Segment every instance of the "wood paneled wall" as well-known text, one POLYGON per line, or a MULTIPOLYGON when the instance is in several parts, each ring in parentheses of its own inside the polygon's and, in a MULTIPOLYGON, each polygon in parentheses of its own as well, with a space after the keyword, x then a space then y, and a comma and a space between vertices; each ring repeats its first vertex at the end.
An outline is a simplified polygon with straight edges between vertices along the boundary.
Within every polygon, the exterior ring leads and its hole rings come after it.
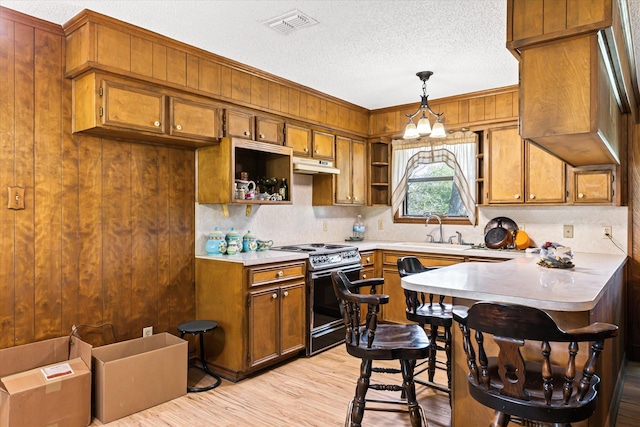
MULTIPOLYGON (((194 245, 195 151, 169 148, 71 134, 71 81, 64 78, 65 38, 60 27, 0 7, 0 177, 0 194, 7 194, 6 187, 15 186, 25 188, 25 210, 10 210, 3 198, 0 207, 0 348, 12 346, 69 334, 73 325, 113 323, 119 341, 141 336, 143 326, 154 326, 154 332, 170 331, 175 334, 178 323, 194 318, 194 245)), ((95 345, 112 342, 111 329, 79 327, 80 336, 95 345)))

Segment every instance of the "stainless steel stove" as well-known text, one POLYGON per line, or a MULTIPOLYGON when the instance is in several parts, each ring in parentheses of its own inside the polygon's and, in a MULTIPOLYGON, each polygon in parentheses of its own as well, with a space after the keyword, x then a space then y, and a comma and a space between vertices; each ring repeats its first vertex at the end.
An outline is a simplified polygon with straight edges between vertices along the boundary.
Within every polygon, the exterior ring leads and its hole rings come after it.
POLYGON ((276 250, 308 253, 307 271, 307 305, 308 321, 307 356, 313 355, 344 342, 345 330, 339 304, 334 292, 330 274, 335 271, 343 271, 351 281, 360 279, 361 261, 360 253, 355 246, 316 243, 275 247, 271 249, 276 250))

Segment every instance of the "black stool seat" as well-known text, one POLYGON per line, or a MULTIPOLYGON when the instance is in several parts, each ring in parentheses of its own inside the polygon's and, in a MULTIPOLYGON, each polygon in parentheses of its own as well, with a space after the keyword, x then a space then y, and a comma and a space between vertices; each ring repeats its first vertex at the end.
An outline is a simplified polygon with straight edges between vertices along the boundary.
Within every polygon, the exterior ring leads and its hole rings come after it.
POLYGON ((178 325, 177 329, 181 333, 180 337, 183 338, 185 334, 199 335, 200 345, 200 362, 201 366, 195 365, 189 367, 200 369, 216 380, 210 385, 203 387, 187 387, 187 392, 201 392, 213 389, 221 383, 221 378, 209 369, 206 362, 204 346, 204 334, 218 327, 218 323, 210 320, 196 320, 183 323, 178 325))

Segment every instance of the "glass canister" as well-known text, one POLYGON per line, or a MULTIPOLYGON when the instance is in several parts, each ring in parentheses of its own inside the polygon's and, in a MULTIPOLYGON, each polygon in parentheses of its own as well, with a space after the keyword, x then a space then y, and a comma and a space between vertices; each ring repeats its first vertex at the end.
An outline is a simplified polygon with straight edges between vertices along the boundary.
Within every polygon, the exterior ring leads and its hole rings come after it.
POLYGON ((251 234, 250 230, 249 229, 245 235, 244 235, 242 241, 243 239, 242 251, 245 252, 252 252, 256 251, 257 247, 257 241, 255 235, 251 234))
POLYGON ((219 254, 225 254, 227 247, 227 243, 225 239, 225 235, 216 226, 213 232, 209 233, 205 248, 206 253, 210 255, 219 254))
POLYGON ((242 250, 242 241, 239 233, 232 227, 230 231, 226 234, 225 239, 227 244, 227 248, 226 253, 229 255, 234 255, 242 250))

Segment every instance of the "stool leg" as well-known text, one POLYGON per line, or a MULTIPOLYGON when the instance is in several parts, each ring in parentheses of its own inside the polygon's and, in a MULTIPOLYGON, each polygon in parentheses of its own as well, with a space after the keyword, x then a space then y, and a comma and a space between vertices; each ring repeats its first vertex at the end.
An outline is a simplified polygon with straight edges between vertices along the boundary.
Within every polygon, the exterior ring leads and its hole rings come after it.
POLYGON ((406 397, 411 424, 412 427, 422 427, 422 420, 420 412, 420 408, 417 401, 415 386, 413 375, 413 363, 409 360, 400 360, 403 379, 403 390, 406 397))
POLYGON ((372 361, 370 360, 363 359, 361 363, 360 376, 357 383, 356 392, 354 399, 354 404, 351 413, 351 427, 360 427, 364 415, 366 399, 366 394, 369 387, 372 368, 372 361))
POLYGON ((436 367, 436 356, 437 348, 438 326, 436 325, 430 325, 430 350, 428 364, 428 380, 433 383, 436 367))
MULTIPOLYGON (((187 387, 187 392, 201 392, 210 390, 218 386, 221 382, 221 378, 217 374, 213 372, 209 369, 205 358, 204 341, 204 332, 198 332, 199 337, 200 353, 200 360, 201 366, 194 365, 193 368, 200 369, 210 376, 215 379, 215 382, 207 386, 203 387, 187 387)), ((181 339, 184 335, 184 331, 181 335, 181 339)))

